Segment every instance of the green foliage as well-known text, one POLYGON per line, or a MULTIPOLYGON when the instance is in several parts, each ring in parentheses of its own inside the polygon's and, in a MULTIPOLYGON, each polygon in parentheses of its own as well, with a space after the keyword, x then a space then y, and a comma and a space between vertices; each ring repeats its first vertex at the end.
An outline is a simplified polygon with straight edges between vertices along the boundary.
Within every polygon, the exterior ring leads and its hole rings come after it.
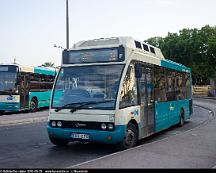
POLYGON ((45 63, 41 65, 44 67, 54 67, 54 63, 50 62, 45 62, 45 63))
POLYGON ((214 77, 216 72, 216 27, 212 27, 207 25, 198 30, 197 28, 191 29, 183 29, 178 32, 180 33, 169 33, 165 38, 159 37, 155 37, 145 40, 145 42, 160 48, 163 53, 165 58, 169 59, 182 64, 191 68, 192 68, 193 80, 194 84, 208 84, 210 78, 214 77))

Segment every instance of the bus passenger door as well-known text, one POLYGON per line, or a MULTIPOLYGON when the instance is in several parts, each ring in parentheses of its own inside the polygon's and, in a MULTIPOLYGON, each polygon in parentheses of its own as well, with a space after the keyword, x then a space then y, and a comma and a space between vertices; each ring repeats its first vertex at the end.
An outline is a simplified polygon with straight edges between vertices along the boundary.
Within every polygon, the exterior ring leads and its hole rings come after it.
POLYGON ((148 133, 153 133, 154 131, 154 124, 155 120, 154 111, 154 92, 153 75, 154 75, 153 72, 153 68, 151 67, 146 66, 145 70, 146 78, 146 104, 147 102, 146 106, 148 117, 148 133))
POLYGON ((154 131, 154 124, 155 120, 154 115, 154 101, 153 75, 153 71, 152 67, 150 67, 142 65, 142 76, 138 81, 139 85, 139 89, 141 106, 141 122, 143 126, 142 135, 142 137, 148 136, 148 135, 153 133, 154 131))
POLYGON ((19 90, 20 94, 20 108, 22 109, 24 109, 28 108, 29 96, 29 76, 26 74, 21 74, 20 79, 20 92, 19 90))

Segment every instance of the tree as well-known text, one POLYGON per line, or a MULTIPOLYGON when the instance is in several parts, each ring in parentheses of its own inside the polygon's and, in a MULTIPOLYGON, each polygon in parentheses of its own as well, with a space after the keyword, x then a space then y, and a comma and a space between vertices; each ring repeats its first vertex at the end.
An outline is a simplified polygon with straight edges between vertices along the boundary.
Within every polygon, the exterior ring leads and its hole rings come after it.
POLYGON ((154 45, 152 46, 158 47, 162 46, 164 39, 161 37, 153 37, 151 38, 150 38, 144 42, 147 42, 149 44, 154 45))
POLYGON ((41 65, 44 67, 54 67, 54 63, 50 62, 45 62, 45 63, 41 65))
POLYGON ((164 38, 160 37, 156 37, 150 38, 144 41, 146 42, 160 48, 165 58, 169 59, 182 64, 191 68, 192 68, 193 82, 197 84, 208 84, 210 78, 215 75, 216 67, 216 27, 211 27, 207 25, 200 29, 200 30, 196 28, 192 29, 187 29, 185 28, 179 31, 179 33, 170 33, 164 38))

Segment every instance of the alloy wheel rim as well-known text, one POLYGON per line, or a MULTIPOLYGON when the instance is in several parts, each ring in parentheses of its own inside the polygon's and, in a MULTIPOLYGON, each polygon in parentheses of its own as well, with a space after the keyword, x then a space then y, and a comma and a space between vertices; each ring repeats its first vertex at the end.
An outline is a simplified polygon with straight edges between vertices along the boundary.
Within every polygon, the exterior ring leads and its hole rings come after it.
POLYGON ((126 136, 125 142, 126 146, 130 147, 133 146, 135 137, 135 135, 133 131, 129 129, 126 136))

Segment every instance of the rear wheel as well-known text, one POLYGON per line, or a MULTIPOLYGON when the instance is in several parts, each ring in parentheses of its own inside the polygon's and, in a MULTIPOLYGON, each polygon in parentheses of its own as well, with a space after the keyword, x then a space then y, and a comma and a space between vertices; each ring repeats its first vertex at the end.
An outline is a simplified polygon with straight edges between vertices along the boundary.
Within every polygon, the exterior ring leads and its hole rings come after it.
POLYGON ((30 111, 33 112, 37 111, 38 103, 36 99, 34 98, 33 98, 30 103, 30 111))
POLYGON ((135 125, 131 123, 129 123, 127 127, 126 134, 124 139, 121 143, 117 144, 117 148, 120 150, 123 150, 131 148, 137 145, 138 139, 138 133, 137 129, 135 125))
POLYGON ((67 140, 59 139, 52 137, 49 136, 50 141, 55 145, 60 146, 67 146, 68 142, 67 140))
POLYGON ((180 127, 182 127, 184 124, 184 111, 182 109, 180 112, 180 119, 178 125, 180 127))
POLYGON ((4 113, 6 111, 0 111, 0 115, 4 113))

